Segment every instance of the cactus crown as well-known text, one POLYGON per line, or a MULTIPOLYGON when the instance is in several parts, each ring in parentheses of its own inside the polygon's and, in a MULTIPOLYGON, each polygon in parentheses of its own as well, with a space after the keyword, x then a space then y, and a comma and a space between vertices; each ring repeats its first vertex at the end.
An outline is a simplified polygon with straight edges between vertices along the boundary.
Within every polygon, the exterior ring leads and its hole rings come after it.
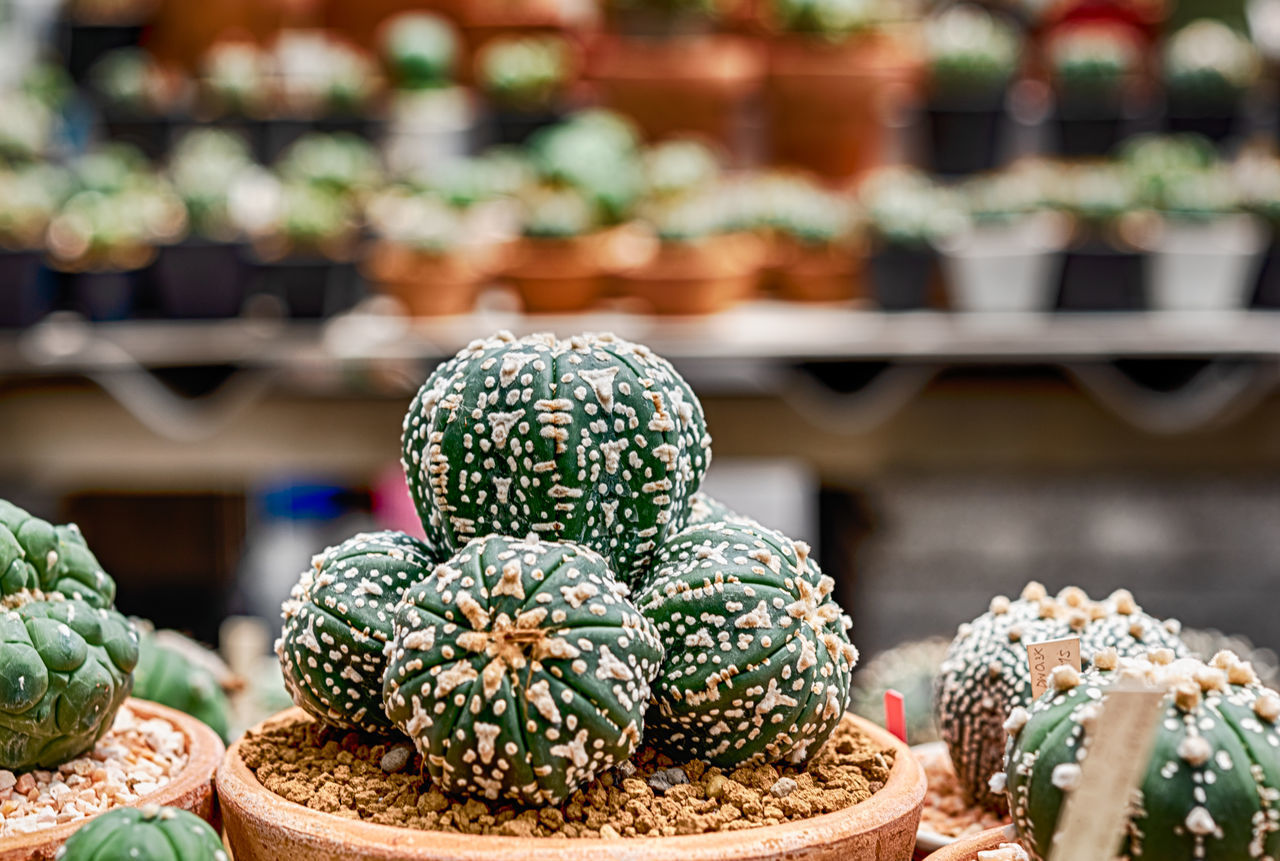
POLYGON ((382 46, 383 55, 397 86, 409 90, 446 86, 452 83, 459 50, 458 37, 452 24, 442 16, 427 12, 411 12, 396 16, 386 26, 382 46))
POLYGON ((1049 35, 1048 54, 1055 85, 1066 94, 1084 96, 1118 93, 1128 78, 1139 70, 1142 62, 1142 54, 1138 38, 1128 25, 1088 21, 1063 25, 1049 35))
POLYGON ((1016 71, 1021 51, 1020 35, 1014 26, 980 7, 957 4, 939 13, 927 23, 926 32, 933 83, 937 89, 963 94, 1005 87, 1016 71))
POLYGON ((500 102, 521 108, 535 108, 550 105, 566 85, 570 70, 569 44, 560 36, 499 37, 487 44, 477 56, 477 76, 482 87, 490 97, 500 102))
POLYGON ((139 808, 120 807, 93 818, 68 839, 56 856, 57 861, 115 861, 126 858, 139 858, 151 861, 227 861, 228 856, 216 831, 206 822, 191 812, 176 808, 148 804, 139 808))
POLYGON ((1167 85, 1173 93, 1207 102, 1225 98, 1229 99, 1251 86, 1259 76, 1261 63, 1256 49, 1248 37, 1219 21, 1202 18, 1182 28, 1169 39, 1165 53, 1165 77, 1167 85))

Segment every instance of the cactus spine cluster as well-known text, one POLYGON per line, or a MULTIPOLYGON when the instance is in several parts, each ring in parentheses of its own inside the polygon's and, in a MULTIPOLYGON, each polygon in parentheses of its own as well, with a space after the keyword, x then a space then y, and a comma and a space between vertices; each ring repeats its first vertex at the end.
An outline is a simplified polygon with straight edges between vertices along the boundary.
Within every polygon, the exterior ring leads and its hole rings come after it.
POLYGON ((56 856, 57 861, 119 861, 124 858, 133 861, 228 861, 228 856, 217 833, 210 825, 194 814, 178 808, 150 804, 140 808, 120 807, 93 818, 68 839, 56 856))
POLYGON ((949 749, 954 769, 969 799, 988 809, 1004 811, 1004 795, 990 790, 989 779, 1002 768, 1005 739, 1004 721, 1013 708, 1029 706, 1033 696, 1026 644, 1075 636, 1080 638, 1082 660, 1087 664, 1093 654, 1112 647, 1124 656, 1135 656, 1154 648, 1171 648, 1181 655, 1186 651, 1179 638, 1177 623, 1164 623, 1144 613, 1127 591, 1118 591, 1103 601, 1093 601, 1081 589, 1070 587, 1053 597, 1039 583, 1030 583, 1017 601, 1000 596, 992 600, 989 612, 961 627, 943 662, 936 686, 935 703, 938 728, 949 749))
POLYGON ((1016 828, 1037 861, 1047 857, 1063 803, 1079 783, 1080 762, 1087 754, 1091 737, 1108 729, 1097 721, 1103 699, 1117 683, 1136 678, 1167 689, 1165 711, 1139 793, 1130 810, 1130 827, 1121 855, 1131 859, 1243 861, 1280 857, 1280 695, 1260 685, 1251 666, 1231 652, 1220 652, 1208 665, 1196 659, 1175 659, 1172 650, 1155 650, 1143 658, 1125 659, 1111 648, 1096 654, 1093 668, 1080 675, 1072 669, 1055 670, 1052 687, 1028 708, 1016 707, 1007 721, 1010 734, 1005 770, 994 782, 1005 787, 1016 828))

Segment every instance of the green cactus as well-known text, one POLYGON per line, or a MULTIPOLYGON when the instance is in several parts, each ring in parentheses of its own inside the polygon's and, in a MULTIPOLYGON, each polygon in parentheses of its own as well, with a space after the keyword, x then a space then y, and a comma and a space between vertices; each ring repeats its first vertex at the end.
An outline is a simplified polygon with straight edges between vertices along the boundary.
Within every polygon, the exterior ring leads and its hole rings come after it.
POLYGON ((430 775, 444 790, 478 794, 490 799, 509 798, 525 804, 556 804, 607 769, 628 759, 640 741, 651 684, 664 654, 655 629, 626 598, 627 588, 616 580, 602 556, 576 545, 490 535, 471 542, 427 579, 410 588, 397 610, 383 690, 387 714, 414 742, 430 775))
POLYGON ((685 523, 690 526, 745 518, 703 492, 699 491, 691 497, 685 523))
POLYGON ((178 808, 149 804, 140 808, 120 807, 93 818, 68 839, 56 856, 57 861, 118 861, 123 858, 132 861, 227 861, 228 856, 217 833, 209 824, 192 813, 178 808))
POLYGON ((228 740, 231 706, 220 680, 212 668, 221 659, 201 645, 173 631, 154 631, 147 625, 134 623, 140 630, 138 662, 134 672, 133 696, 174 708, 198 719, 213 729, 224 741, 228 740))
POLYGON ((458 37, 452 24, 442 16, 425 12, 412 12, 399 15, 387 23, 382 46, 383 55, 397 86, 403 89, 422 89, 449 86, 452 82, 459 51, 458 37))
POLYGON ((1280 796, 1280 695, 1260 685, 1252 668, 1230 652, 1221 652, 1207 665, 1195 659, 1175 660, 1170 650, 1156 651, 1141 659, 1123 659, 1112 648, 1096 655, 1094 668, 1081 675, 1071 670, 1056 670, 1050 690, 1028 707, 1014 709, 1007 723, 1010 734, 1005 769, 992 783, 1005 787, 1017 830, 1036 861, 1047 857, 1063 803, 1078 783, 1081 762, 1095 733, 1107 729, 1096 721, 1101 701, 1118 682, 1136 677, 1168 689, 1165 710, 1140 790, 1140 802, 1131 806, 1129 832, 1120 855, 1130 859, 1241 861, 1280 856, 1280 830, 1277 826, 1277 800, 1280 796))
POLYGON ((955 4, 928 20, 925 29, 933 87, 937 92, 965 97, 1003 91, 1008 85, 1017 70, 1022 47, 1022 37, 1018 30, 1004 18, 996 16, 981 7, 955 4))
POLYGON ((817 752, 847 710, 857 652, 846 635, 851 622, 831 597, 834 583, 808 556, 809 547, 751 521, 741 520, 692 526, 663 544, 637 601, 642 613, 656 624, 667 653, 662 672, 654 684, 654 706, 649 710, 650 742, 682 756, 692 756, 725 767, 749 761, 801 763, 817 752))
POLYGON ((284 626, 275 647, 280 659, 286 686, 297 705, 327 724, 385 735, 392 727, 383 710, 380 686, 387 663, 383 653, 392 634, 394 609, 407 589, 429 576, 438 558, 428 545, 406 534, 389 531, 355 536, 314 558, 312 569, 305 571, 283 608, 284 626))
POLYGON ((0 621, 0 713, 0 768, 16 771, 51 768, 88 751, 109 730, 117 710, 131 692, 132 672, 138 660, 138 636, 130 622, 113 609, 96 608, 80 600, 25 590, 6 594, 0 621))
POLYGON ((1166 85, 1172 98, 1183 99, 1190 103, 1221 108, 1230 104, 1258 80, 1262 65, 1257 51, 1248 36, 1217 20, 1202 19, 1191 23, 1171 36, 1166 44, 1164 72, 1166 85))
POLYGON ((56 526, 33 516, 9 502, 0 499, 0 596, 8 596, 25 590, 59 594, 67 598, 79 599, 94 607, 110 607, 115 599, 116 586, 112 578, 105 573, 74 524, 56 526))
POLYGON ((908 739, 912 745, 939 740, 934 716, 933 691, 940 668, 950 644, 948 640, 937 637, 906 642, 883 652, 863 664, 854 675, 851 712, 878 723, 884 719, 884 695, 890 688, 904 695, 908 739))
POLYGON ((403 460, 410 490, 431 542, 439 548, 457 550, 473 537, 490 533, 525 534, 578 542, 604 554, 622 581, 632 583, 647 567, 658 546, 681 524, 690 496, 697 490, 710 460, 710 441, 699 400, 671 365, 647 349, 608 335, 584 335, 561 341, 546 333, 518 339, 506 332, 474 342, 432 374, 412 403, 404 421, 403 460))
POLYGON ((1040 584, 1032 582, 1023 591, 1019 601, 996 596, 987 613, 961 626, 943 662, 935 691, 936 721, 943 739, 947 743, 958 780, 970 800, 996 812, 1004 811, 1004 795, 990 790, 989 779, 1001 769, 1005 737, 1003 723, 1012 709, 1030 705, 1032 686, 1026 644, 1075 636, 1080 638, 1081 656, 1086 666, 1094 654, 1110 647, 1129 657, 1154 648, 1168 648, 1180 655, 1185 653, 1176 622, 1162 622, 1144 613, 1127 591, 1119 590, 1103 602, 1094 602, 1081 590, 1071 586, 1052 598, 1040 584))
POLYGON ((485 45, 476 58, 478 82, 487 95, 497 102, 520 109, 535 109, 552 105, 567 84, 570 71, 570 55, 568 43, 560 35, 499 37, 485 45))

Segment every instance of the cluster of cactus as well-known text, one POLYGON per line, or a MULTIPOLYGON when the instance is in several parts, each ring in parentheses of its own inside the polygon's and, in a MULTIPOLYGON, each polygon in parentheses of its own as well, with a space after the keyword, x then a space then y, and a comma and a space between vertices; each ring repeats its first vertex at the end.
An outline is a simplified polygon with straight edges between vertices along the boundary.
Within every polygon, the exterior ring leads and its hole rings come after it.
POLYGON ((848 618, 832 600, 833 583, 808 556, 808 547, 744 518, 697 491, 710 459, 710 440, 698 399, 672 367, 646 348, 606 335, 569 338, 501 334, 469 346, 431 375, 411 405, 404 424, 403 465, 428 538, 425 543, 394 533, 358 537, 319 556, 284 607, 285 624, 277 647, 287 685, 297 704, 325 723, 383 734, 401 732, 415 743, 427 775, 445 791, 549 805, 629 759, 642 740, 674 755, 697 757, 730 766, 749 761, 801 763, 817 752, 847 708, 856 651, 847 639, 848 618))
POLYGON ((103 570, 75 526, 56 526, 0 499, 0 664, 5 668, 0 677, 0 768, 15 771, 54 767, 89 750, 110 727, 116 712, 130 693, 133 671, 138 659, 138 635, 131 623, 114 609, 115 583, 103 570))
POLYGON ((1245 861, 1280 856, 1280 827, 1276 826, 1280 787, 1280 695, 1262 686, 1251 666, 1229 651, 1220 652, 1207 664, 1195 659, 1177 659, 1172 650, 1160 649, 1136 658, 1122 658, 1114 648, 1096 652, 1092 668, 1082 674, 1069 667, 1054 670, 1049 690, 1033 703, 1013 709, 1008 719, 1009 738, 1005 768, 992 783, 1005 791, 1018 833, 1036 861, 1049 857, 1062 806, 1079 784, 1082 762, 1095 735, 1107 729, 1097 721, 1103 699, 1119 684, 1137 680, 1166 689, 1165 709, 1141 785, 1130 808, 1130 822, 1120 855, 1132 859, 1245 861))
POLYGON ((72 835, 56 854, 56 861, 117 861, 122 858, 137 861, 227 861, 228 855, 217 832, 206 822, 190 812, 177 808, 149 804, 139 808, 119 807, 92 819, 72 835))
POLYGON ((133 697, 159 703, 189 714, 209 726, 225 741, 230 740, 231 706, 224 684, 230 680, 230 673, 217 655, 191 639, 171 630, 153 630, 148 622, 134 622, 140 633, 138 662, 134 672, 133 697))
POLYGON ((1006 719, 1015 708, 1027 708, 1032 702, 1032 681, 1026 648, 1028 644, 1078 636, 1083 664, 1088 667, 1095 655, 1110 648, 1125 656, 1136 656, 1152 649, 1169 649, 1180 657, 1185 653, 1176 622, 1163 622, 1143 612, 1130 593, 1121 589, 1102 601, 1093 601, 1081 589, 1069 587, 1053 597, 1039 583, 1029 583, 1018 600, 994 597, 987 613, 961 626, 940 669, 935 692, 936 718, 940 734, 948 746, 955 772, 968 799, 985 808, 1003 812, 1006 797, 990 787, 990 778, 1003 769, 1006 719))

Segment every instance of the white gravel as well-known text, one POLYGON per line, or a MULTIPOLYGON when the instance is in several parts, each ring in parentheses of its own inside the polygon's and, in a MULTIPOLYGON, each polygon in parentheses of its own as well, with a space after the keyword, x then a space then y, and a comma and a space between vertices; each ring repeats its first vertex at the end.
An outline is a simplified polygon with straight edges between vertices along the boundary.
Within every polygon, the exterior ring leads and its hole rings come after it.
POLYGON ((53 771, 37 770, 21 774, 0 769, 0 836, 27 833, 89 817, 116 807, 135 803, 166 785, 187 763, 186 737, 172 724, 159 718, 141 719, 125 705, 117 714, 112 728, 90 753, 66 763, 53 771))

